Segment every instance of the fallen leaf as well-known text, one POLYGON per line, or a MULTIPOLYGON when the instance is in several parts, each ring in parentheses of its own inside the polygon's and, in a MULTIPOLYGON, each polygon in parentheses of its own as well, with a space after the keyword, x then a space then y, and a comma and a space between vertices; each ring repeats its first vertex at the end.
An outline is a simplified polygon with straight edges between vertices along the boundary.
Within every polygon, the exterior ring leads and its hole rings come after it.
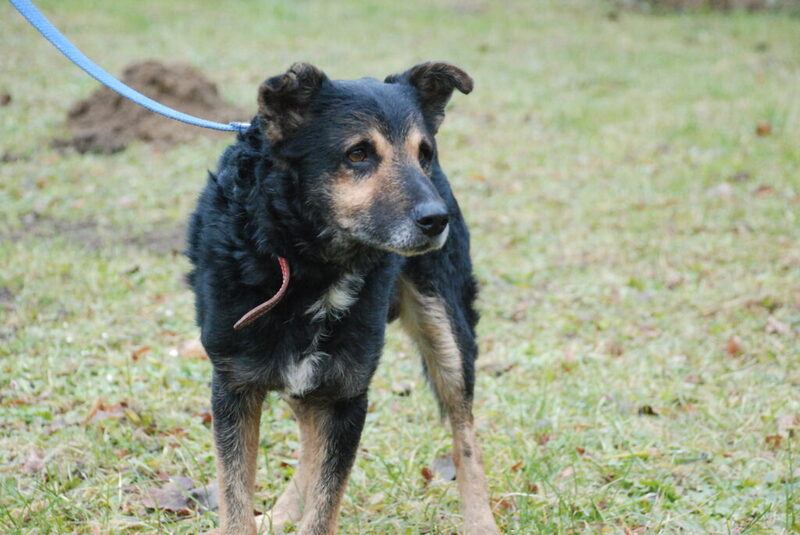
POLYGON ((755 130, 757 135, 761 137, 769 136, 772 132, 772 126, 770 122, 766 121, 762 121, 757 124, 755 130))
POLYGON ((624 349, 622 343, 618 340, 611 340, 605 342, 604 347, 606 353, 612 356, 619 357, 624 353, 624 349))
POLYGON ((87 415, 83 418, 83 423, 91 422, 94 423, 112 419, 120 419, 126 416, 126 410, 128 406, 126 402, 122 402, 112 405, 108 405, 100 398, 96 398, 87 415))
POLYGON ((516 505, 512 497, 507 498, 492 498, 491 500, 493 503, 493 509, 500 509, 506 511, 512 511, 516 509, 516 505))
POLYGON ((194 339, 188 340, 180 344, 178 351, 179 355, 184 358, 207 359, 207 354, 200 340, 198 339, 194 339))
POLYGON ((151 350, 151 346, 143 346, 136 349, 132 352, 131 356, 133 361, 138 361, 141 356, 151 350))
POLYGON ((196 501, 197 505, 200 510, 209 510, 214 511, 219 509, 219 488, 218 483, 216 480, 208 484, 192 489, 188 492, 192 499, 196 501))
POLYGON ((755 188, 752 192, 754 196, 761 197, 768 195, 774 192, 774 187, 770 185, 765 184, 761 184, 755 188))
POLYGON ((791 327, 787 324, 777 319, 773 316, 769 316, 766 322, 765 331, 770 334, 786 335, 791 333, 792 331, 791 327))
POLYGON ((426 466, 421 469, 421 473, 424 479, 426 485, 433 479, 434 475, 433 471, 427 466, 426 466))
POLYGON ((442 479, 446 481, 451 481, 456 479, 456 469, 453 458, 452 453, 449 452, 439 456, 434 460, 432 467, 433 472, 439 476, 442 479))
POLYGON ((520 461, 516 463, 509 469, 513 472, 515 472, 517 471, 522 467, 523 463, 523 461, 520 461))
POLYGON ((161 488, 155 488, 150 490, 148 495, 144 496, 142 503, 147 509, 156 510, 161 510, 181 516, 186 516, 191 514, 191 508, 185 490, 171 483, 170 483, 161 488))
MULTIPOLYGON (((190 478, 183 476, 172 476, 167 484, 162 487, 149 489, 142 500, 142 504, 148 509, 165 511, 180 516, 186 516, 192 513, 194 504, 189 489, 195 485, 190 478)), ((161 473, 159 477, 164 477, 161 473)))
POLYGON ((775 450, 779 448, 781 444, 782 440, 781 435, 770 435, 765 437, 765 441, 769 450, 775 450))
POLYGON ((211 424, 213 419, 212 415, 209 409, 205 409, 195 415, 200 418, 203 424, 211 424))
POLYGON ((498 377, 513 369, 515 365, 506 361, 494 360, 487 360, 479 364, 479 369, 483 372, 494 377, 498 377))
POLYGON ((571 466, 567 466, 558 474, 557 479, 563 479, 571 476, 574 472, 574 468, 571 466))
POLYGON ((742 354, 743 352, 742 342, 739 336, 733 334, 728 340, 726 344, 726 351, 731 357, 736 357, 742 354))
POLYGON ((20 471, 27 474, 32 474, 40 472, 44 468, 45 464, 44 457, 41 451, 35 449, 30 451, 26 459, 20 466, 20 471))
POLYGON ((637 411, 637 414, 641 416, 659 416, 657 412, 654 410, 652 406, 648 404, 649 405, 644 405, 639 407, 637 411))
POLYGON ((414 387, 413 381, 407 380, 394 382, 391 386, 391 389, 393 393, 399 396, 408 396, 412 391, 414 387))

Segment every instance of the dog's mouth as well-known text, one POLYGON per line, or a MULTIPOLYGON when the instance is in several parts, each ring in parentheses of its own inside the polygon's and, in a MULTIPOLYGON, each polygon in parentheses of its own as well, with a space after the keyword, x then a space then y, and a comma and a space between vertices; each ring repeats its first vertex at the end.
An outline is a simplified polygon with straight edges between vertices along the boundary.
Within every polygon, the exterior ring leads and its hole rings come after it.
POLYGON ((443 247, 449 235, 450 227, 447 223, 436 235, 431 235, 421 232, 413 223, 409 222, 386 233, 378 232, 374 229, 344 229, 350 236, 357 241, 367 246, 394 253, 404 256, 416 256, 437 250, 443 247))

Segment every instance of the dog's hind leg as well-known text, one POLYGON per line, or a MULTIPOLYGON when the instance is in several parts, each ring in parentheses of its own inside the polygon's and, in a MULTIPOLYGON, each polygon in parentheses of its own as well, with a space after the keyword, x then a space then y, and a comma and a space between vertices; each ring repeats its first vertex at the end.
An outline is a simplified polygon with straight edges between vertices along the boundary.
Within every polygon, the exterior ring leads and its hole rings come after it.
POLYGON ((291 513, 292 519, 296 518, 298 504, 297 497, 302 498, 302 513, 297 535, 332 535, 335 531, 338 511, 349 473, 356 455, 367 411, 367 398, 364 394, 355 398, 335 401, 294 400, 290 402, 300 425, 301 435, 301 458, 298 472, 276 505, 286 506, 289 510, 280 510, 281 515, 291 513), (291 484, 298 490, 292 491, 291 484))
POLYGON ((227 387, 223 378, 215 372, 212 382, 212 396, 213 430, 214 434, 220 495, 220 535, 256 535, 256 526, 253 513, 253 497, 259 438, 259 424, 265 391, 261 389, 233 390, 227 387))
POLYGON ((451 262, 453 258, 432 256, 411 260, 405 274, 399 279, 400 317, 405 329, 419 347, 427 376, 444 415, 449 419, 453 434, 453 455, 457 471, 456 478, 462 505, 465 531, 468 535, 489 535, 499 533, 491 511, 481 455, 473 425, 472 404, 474 381, 474 362, 477 352, 473 331, 477 316, 472 307, 475 291, 467 261, 460 273, 451 271, 451 276, 437 284, 435 278, 444 274, 434 271, 443 267, 438 262, 451 262), (414 277, 420 282, 414 282, 410 277, 414 277))

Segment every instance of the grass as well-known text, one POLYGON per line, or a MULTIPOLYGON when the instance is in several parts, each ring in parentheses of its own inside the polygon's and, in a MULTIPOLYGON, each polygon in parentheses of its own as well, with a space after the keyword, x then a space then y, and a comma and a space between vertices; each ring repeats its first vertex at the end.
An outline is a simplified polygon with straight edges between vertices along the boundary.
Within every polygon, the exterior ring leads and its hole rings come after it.
MULTIPOLYGON (((47 0, 41 8, 88 55, 115 74, 130 62, 151 57, 192 62, 218 83, 227 99, 253 110, 256 84, 297 60, 312 61, 334 77, 383 76, 429 58, 446 59, 465 67, 478 82, 472 96, 456 96, 439 137, 443 161, 473 230, 473 255, 482 290, 481 364, 475 411, 498 521, 507 533, 788 533, 800 530, 798 453, 800 292, 800 19, 772 13, 646 14, 626 11, 609 18, 610 3, 587 0, 486 2, 269 2, 96 2, 47 0), (759 123, 769 123, 771 135, 757 135, 759 123)), ((86 156, 50 150, 49 139, 63 134, 66 109, 96 85, 56 53, 4 4, 0 90, 13 98, 0 114, 3 159, 0 178, 0 533, 199 533, 216 525, 215 513, 184 518, 144 509, 142 495, 165 475, 187 475, 200 485, 215 478, 209 427, 200 414, 208 407, 208 362, 174 355, 174 347, 197 336, 190 293, 181 280, 188 262, 176 254, 186 217, 226 140, 202 140, 163 152, 139 143, 114 156, 86 156), (85 420, 98 398, 110 408, 127 402, 128 415, 101 421, 85 420), (31 452, 42 453, 44 467, 30 467, 31 452)), ((374 380, 364 445, 344 500, 339 533, 453 533, 461 526, 455 483, 434 480, 426 487, 420 470, 450 448, 412 349, 392 325, 382 365, 374 380), (407 398, 392 393, 396 381, 414 381, 407 398)), ((290 474, 297 441, 287 407, 271 397, 263 419, 257 508, 268 508, 290 474)))

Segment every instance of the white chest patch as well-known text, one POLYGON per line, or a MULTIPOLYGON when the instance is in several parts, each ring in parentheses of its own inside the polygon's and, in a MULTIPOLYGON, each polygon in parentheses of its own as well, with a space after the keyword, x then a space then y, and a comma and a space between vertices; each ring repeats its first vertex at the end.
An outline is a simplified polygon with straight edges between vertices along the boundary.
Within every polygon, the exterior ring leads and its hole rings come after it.
POLYGON ((312 304, 306 311, 306 314, 311 316, 312 321, 318 321, 328 317, 337 318, 342 316, 357 299, 357 295, 363 284, 363 277, 359 274, 351 273, 343 276, 326 290, 319 299, 312 304))
POLYGON ((300 362, 295 362, 288 366, 283 373, 283 377, 285 386, 283 391, 290 396, 301 396, 316 387, 319 381, 317 370, 319 363, 326 355, 323 353, 313 353, 306 355, 300 362))

